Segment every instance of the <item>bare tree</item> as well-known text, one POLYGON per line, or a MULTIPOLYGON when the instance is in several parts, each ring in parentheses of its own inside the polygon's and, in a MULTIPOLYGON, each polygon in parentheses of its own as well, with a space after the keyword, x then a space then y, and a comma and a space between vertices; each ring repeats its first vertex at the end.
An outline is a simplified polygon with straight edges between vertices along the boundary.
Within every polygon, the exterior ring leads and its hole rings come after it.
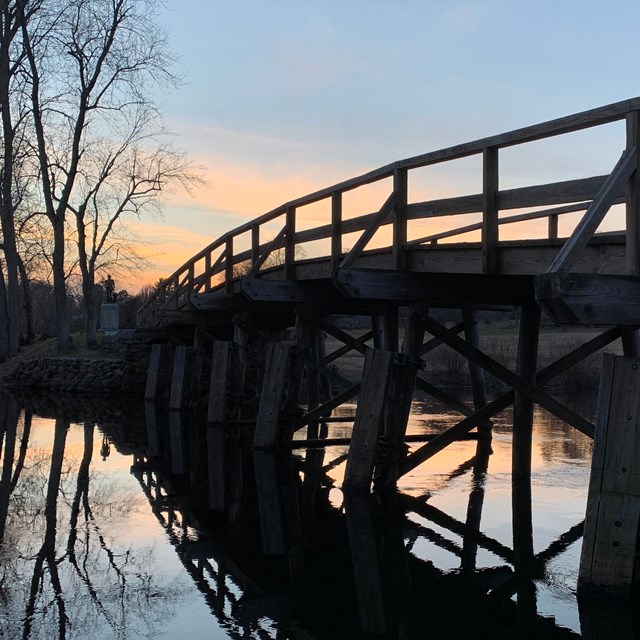
MULTIPOLYGON (((86 232, 95 233, 86 217, 103 187, 107 176, 114 175, 109 163, 121 161, 117 143, 111 152, 104 153, 100 146, 104 141, 129 140, 141 104, 150 114, 156 110, 149 97, 151 88, 160 85, 175 85, 177 79, 171 72, 171 58, 165 33, 153 22, 159 0, 40 0, 37 15, 28 19, 22 2, 17 4, 23 45, 28 63, 31 108, 42 191, 43 209, 51 225, 53 238, 52 267, 59 351, 68 350, 71 346, 65 287, 65 249, 67 238, 67 213, 74 210, 79 242, 84 244, 80 258, 81 269, 89 267, 94 247, 93 240, 86 247, 86 232), (91 174, 97 181, 97 188, 88 188, 85 180, 91 174), (106 173, 92 171, 97 165, 107 169, 106 173)), ((100 246, 101 232, 96 232, 95 249, 100 246)), ((87 270, 87 282, 92 280, 87 270)))

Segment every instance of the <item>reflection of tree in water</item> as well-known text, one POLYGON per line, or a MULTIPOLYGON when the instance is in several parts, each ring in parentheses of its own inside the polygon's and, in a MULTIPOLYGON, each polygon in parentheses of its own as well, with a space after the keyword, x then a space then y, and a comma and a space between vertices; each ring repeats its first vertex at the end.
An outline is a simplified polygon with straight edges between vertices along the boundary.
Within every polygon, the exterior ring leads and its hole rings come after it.
POLYGON ((167 584, 158 568, 153 547, 126 546, 117 539, 118 529, 133 512, 142 506, 143 498, 129 495, 121 483, 109 476, 92 470, 95 428, 93 423, 84 423, 83 453, 79 461, 66 452, 69 421, 56 419, 52 449, 29 448, 31 417, 24 413, 19 430, 17 406, 2 403, 2 459, 0 503, 0 530, 3 535, 0 551, 0 637, 78 637, 135 638, 155 635, 161 620, 171 615, 185 587, 179 581, 167 584))

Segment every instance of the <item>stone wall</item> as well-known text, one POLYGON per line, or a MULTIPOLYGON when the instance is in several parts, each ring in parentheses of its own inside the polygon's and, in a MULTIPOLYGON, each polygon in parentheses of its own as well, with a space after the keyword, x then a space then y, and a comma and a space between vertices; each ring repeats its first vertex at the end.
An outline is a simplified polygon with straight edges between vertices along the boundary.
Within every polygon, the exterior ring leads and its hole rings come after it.
POLYGON ((102 344, 103 358, 46 357, 23 362, 3 381, 7 386, 17 388, 32 388, 55 391, 80 392, 94 394, 125 394, 143 397, 146 381, 150 349, 150 345, 138 338, 134 336, 108 340, 102 344))

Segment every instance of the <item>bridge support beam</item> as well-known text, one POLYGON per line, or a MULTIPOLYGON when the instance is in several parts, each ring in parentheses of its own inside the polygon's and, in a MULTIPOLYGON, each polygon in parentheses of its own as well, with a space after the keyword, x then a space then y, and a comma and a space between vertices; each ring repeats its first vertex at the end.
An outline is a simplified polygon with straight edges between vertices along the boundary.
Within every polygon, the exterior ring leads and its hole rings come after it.
POLYGON ((640 570, 638 566, 638 535, 640 520, 640 459, 637 454, 640 443, 640 359, 606 354, 603 362, 587 509, 578 583, 579 593, 630 597, 633 587, 640 583, 640 570))

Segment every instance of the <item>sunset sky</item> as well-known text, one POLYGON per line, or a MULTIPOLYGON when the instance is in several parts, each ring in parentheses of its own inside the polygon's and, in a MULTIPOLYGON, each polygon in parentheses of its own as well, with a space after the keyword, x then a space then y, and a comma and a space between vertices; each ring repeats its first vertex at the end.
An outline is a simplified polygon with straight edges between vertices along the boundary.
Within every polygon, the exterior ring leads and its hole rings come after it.
MULTIPOLYGON (((478 0, 474 2, 418 0, 168 0, 159 20, 167 29, 178 60, 176 70, 187 77, 179 92, 162 98, 167 125, 177 135, 176 143, 206 168, 207 185, 192 196, 175 195, 167 202, 163 220, 143 219, 138 232, 151 243, 146 251, 155 254, 152 267, 145 275, 149 282, 170 272, 220 234, 295 197, 402 158, 640 95, 639 51, 640 3, 633 1, 560 1, 478 0)), ((530 157, 504 152, 500 178, 502 187, 610 172, 625 141, 620 125, 609 125, 596 133, 563 139, 562 146, 531 145, 530 157)), ((463 194, 480 190, 478 162, 463 162, 416 185, 415 196, 463 194)))

